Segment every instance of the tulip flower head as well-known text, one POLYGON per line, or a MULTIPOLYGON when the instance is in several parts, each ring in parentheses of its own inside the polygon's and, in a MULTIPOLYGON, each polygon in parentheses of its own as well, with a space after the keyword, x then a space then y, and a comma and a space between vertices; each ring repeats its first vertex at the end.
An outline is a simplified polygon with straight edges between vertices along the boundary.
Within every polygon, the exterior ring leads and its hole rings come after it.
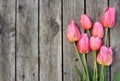
POLYGON ((92 26, 92 23, 89 17, 90 16, 88 16, 84 14, 85 15, 81 15, 80 20, 81 27, 85 30, 89 30, 92 26))
POLYGON ((112 48, 110 47, 108 48, 104 46, 102 46, 99 53, 98 52, 97 58, 97 62, 102 65, 107 66, 111 65, 112 63, 112 59, 113 61, 112 57, 113 51, 112 53, 112 48))
POLYGON ((95 22, 92 29, 92 36, 102 38, 104 34, 104 30, 102 24, 99 22, 95 22))
POLYGON ((89 39, 87 34, 82 34, 80 38, 77 43, 77 47, 79 52, 82 53, 87 53, 91 50, 90 49, 89 39))
POLYGON ((67 29, 66 34, 68 41, 72 42, 77 41, 80 37, 80 33, 78 28, 74 22, 73 19, 70 24, 69 24, 67 29))
POLYGON ((102 45, 102 40, 98 37, 91 37, 90 40, 90 46, 91 50, 99 50, 102 45))
POLYGON ((105 11, 102 17, 101 22, 102 23, 104 27, 110 28, 114 26, 115 24, 115 18, 116 14, 115 9, 114 7, 108 7, 105 11))

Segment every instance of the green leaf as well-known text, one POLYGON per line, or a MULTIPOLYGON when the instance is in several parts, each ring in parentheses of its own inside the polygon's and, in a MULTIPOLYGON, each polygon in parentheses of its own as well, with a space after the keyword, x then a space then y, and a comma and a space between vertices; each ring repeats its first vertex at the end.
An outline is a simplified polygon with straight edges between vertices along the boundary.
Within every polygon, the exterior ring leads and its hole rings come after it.
POLYGON ((113 81, 120 81, 120 66, 115 74, 113 81))
POLYGON ((73 66, 75 67, 73 69, 77 76, 79 81, 83 81, 82 76, 80 72, 80 71, 77 66, 73 66))

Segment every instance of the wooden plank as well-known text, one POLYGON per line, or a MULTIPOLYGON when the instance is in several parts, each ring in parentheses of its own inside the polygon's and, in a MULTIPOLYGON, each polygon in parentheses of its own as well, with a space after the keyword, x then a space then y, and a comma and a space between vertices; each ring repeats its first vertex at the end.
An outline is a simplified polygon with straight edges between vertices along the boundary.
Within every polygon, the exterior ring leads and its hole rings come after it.
POLYGON ((40 50, 39 48, 40 54, 40 81, 62 81, 62 58, 61 41, 61 0, 40 0, 40 22, 39 20, 40 25, 39 32, 40 39, 39 43, 40 41, 40 50))
POLYGON ((77 77, 73 70, 74 65, 78 65, 78 67, 80 67, 79 64, 77 56, 76 57, 75 50, 73 44, 67 41, 66 36, 66 30, 68 26, 68 25, 72 19, 73 20, 74 20, 80 28, 82 33, 83 32, 85 32, 81 29, 79 19, 81 14, 82 15, 84 12, 84 0, 63 0, 63 64, 64 76, 63 74, 64 78, 64 81, 77 81, 77 77))
POLYGON ((38 81, 38 0, 17 0, 17 81, 38 81))
POLYGON ((15 81, 15 0, 0 0, 0 81, 15 81))
POLYGON ((120 35, 119 37, 120 33, 120 30, 119 32, 120 28, 120 1, 118 0, 116 0, 112 1, 114 0, 109 0, 110 2, 109 1, 110 5, 111 6, 116 8, 117 15, 116 16, 116 26, 115 24, 114 28, 110 29, 110 44, 113 49, 113 62, 111 66, 111 81, 112 81, 115 75, 116 70, 117 72, 118 67, 120 67, 120 51, 119 53, 120 47, 120 35))
MULTIPOLYGON (((107 0, 86 0, 86 15, 87 13, 90 17, 94 25, 94 22, 99 22, 101 19, 101 17, 104 11, 108 4, 107 5, 107 0)), ((89 61, 87 61, 89 66, 93 69, 93 53, 92 51, 89 55, 88 53, 87 60, 89 61)), ((109 41, 108 39, 107 45, 109 45, 109 41)), ((107 76, 109 77, 109 72, 107 73, 108 75, 107 76)), ((110 81, 108 77, 108 80, 106 81, 110 81)), ((106 70, 109 71, 109 68, 106 70)), ((109 38, 109 37, 108 36, 108 38, 109 38)), ((103 42, 103 44, 104 44, 104 43, 103 42)), ((99 67, 100 69, 100 66, 99 67)))

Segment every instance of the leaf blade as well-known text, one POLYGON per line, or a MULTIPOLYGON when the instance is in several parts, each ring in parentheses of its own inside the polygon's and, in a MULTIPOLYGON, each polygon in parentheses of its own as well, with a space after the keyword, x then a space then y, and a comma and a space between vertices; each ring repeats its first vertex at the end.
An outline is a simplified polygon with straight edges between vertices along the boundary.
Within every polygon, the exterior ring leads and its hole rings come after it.
POLYGON ((115 74, 113 81, 120 81, 120 67, 119 67, 115 74))
POLYGON ((83 79, 80 71, 77 66, 74 66, 73 70, 76 74, 78 78, 79 81, 83 81, 83 79))

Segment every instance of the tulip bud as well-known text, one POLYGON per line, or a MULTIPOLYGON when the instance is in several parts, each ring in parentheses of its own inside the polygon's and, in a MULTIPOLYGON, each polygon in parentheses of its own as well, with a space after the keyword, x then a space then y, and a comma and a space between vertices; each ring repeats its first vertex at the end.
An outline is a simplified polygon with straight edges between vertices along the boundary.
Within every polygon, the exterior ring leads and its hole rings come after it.
POLYGON ((102 65, 107 66, 111 65, 112 63, 112 59, 113 61, 112 57, 113 51, 112 53, 112 48, 110 47, 108 48, 104 46, 102 46, 99 53, 98 52, 97 58, 97 62, 102 65))
POLYGON ((110 28, 114 26, 115 24, 115 18, 116 14, 115 9, 114 7, 108 7, 105 11, 102 17, 101 22, 102 23, 104 27, 110 28))
POLYGON ((79 52, 82 53, 88 53, 90 50, 89 39, 87 34, 82 34, 80 38, 77 43, 77 47, 79 52))
POLYGON ((91 37, 90 40, 90 48, 93 50, 99 50, 102 44, 102 40, 98 37, 91 37))
POLYGON ((87 15, 81 15, 80 20, 81 27, 85 30, 87 30, 91 28, 92 27, 92 23, 90 19, 87 15))
POLYGON ((95 22, 97 23, 94 23, 92 30, 92 36, 102 38, 104 34, 104 32, 102 24, 99 22, 95 22))
POLYGON ((70 24, 69 24, 67 29, 66 34, 68 41, 72 42, 77 41, 80 37, 80 33, 78 28, 74 22, 73 19, 70 24))

